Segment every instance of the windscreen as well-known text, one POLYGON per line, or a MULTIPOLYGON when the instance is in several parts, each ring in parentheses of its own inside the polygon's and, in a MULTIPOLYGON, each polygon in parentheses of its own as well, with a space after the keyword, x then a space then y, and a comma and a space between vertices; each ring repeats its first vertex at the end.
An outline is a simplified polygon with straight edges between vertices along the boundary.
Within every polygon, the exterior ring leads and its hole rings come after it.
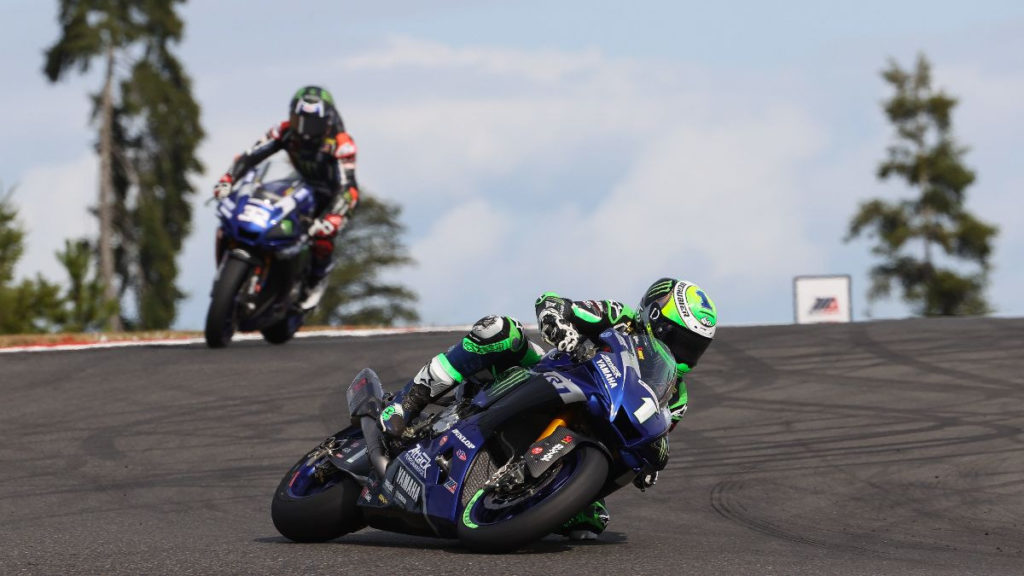
POLYGON ((655 393, 661 406, 665 407, 673 395, 676 379, 675 360, 658 340, 652 339, 645 333, 636 336, 637 358, 640 366, 641 378, 655 393))
POLYGON ((292 183, 288 181, 272 181, 264 182, 253 194, 253 198, 269 200, 275 202, 288 195, 292 188, 292 183))

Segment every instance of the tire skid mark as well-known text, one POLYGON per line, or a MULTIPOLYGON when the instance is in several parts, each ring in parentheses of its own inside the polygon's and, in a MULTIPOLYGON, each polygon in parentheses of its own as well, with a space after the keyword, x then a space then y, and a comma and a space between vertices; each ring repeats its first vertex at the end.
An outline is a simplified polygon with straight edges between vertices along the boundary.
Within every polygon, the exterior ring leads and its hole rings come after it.
MULTIPOLYGON (((891 344, 883 342, 872 335, 869 325, 866 325, 853 334, 855 342, 859 347, 892 364, 907 366, 921 373, 957 377, 970 384, 972 388, 977 388, 1019 392, 1021 386, 1024 382, 1024 377, 1018 375, 1016 380, 1011 379, 995 377, 988 374, 981 370, 971 372, 943 364, 925 362, 907 353, 896 351, 891 344)), ((1000 342, 998 347, 1003 348, 1008 346, 1008 342, 1000 342)), ((954 350, 963 356, 962 348, 954 350)), ((983 343, 974 343, 973 346, 983 346, 983 343)))
POLYGON ((844 550, 864 554, 879 554, 878 552, 862 547, 840 542, 827 540, 802 534, 795 530, 785 528, 753 513, 743 504, 743 500, 737 495, 744 490, 745 480, 726 480, 716 483, 710 493, 711 507, 722 517, 756 532, 788 541, 830 550, 844 550))

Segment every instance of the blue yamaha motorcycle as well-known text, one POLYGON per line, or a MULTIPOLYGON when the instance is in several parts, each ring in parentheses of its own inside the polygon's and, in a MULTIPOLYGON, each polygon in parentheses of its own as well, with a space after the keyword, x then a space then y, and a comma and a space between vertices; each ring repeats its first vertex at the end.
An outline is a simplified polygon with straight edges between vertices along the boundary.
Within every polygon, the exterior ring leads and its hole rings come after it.
POLYGON ((218 270, 215 278, 205 325, 205 339, 210 348, 222 348, 229 344, 235 331, 260 330, 265 340, 276 345, 287 342, 303 323, 304 314, 298 305, 310 265, 308 228, 313 219, 315 208, 314 192, 301 179, 295 178, 262 182, 270 163, 265 163, 241 179, 231 194, 220 201, 217 211, 221 223, 217 241, 218 270))
POLYGON ((646 335, 624 335, 609 329, 573 357, 553 350, 531 369, 513 368, 487 384, 463 382, 450 404, 409 424, 399 442, 385 439, 376 422, 386 399, 377 375, 369 368, 362 370, 348 388, 347 399, 353 425, 332 435, 300 459, 283 478, 274 495, 271 509, 274 525, 284 537, 297 542, 324 542, 368 526, 395 532, 460 540, 466 547, 479 552, 509 552, 551 533, 591 502, 630 484, 638 475, 656 470, 665 462, 671 417, 666 407, 675 385, 674 363, 661 346, 646 335))

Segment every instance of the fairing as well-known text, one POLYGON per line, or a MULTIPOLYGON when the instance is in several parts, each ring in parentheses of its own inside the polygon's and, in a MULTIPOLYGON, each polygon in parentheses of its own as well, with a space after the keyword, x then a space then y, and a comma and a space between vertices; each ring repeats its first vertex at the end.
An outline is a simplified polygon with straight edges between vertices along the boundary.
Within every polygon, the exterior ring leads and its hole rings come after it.
MULTIPOLYGON (((468 475, 477 457, 496 433, 521 422, 525 415, 556 414, 570 406, 590 413, 589 424, 595 435, 592 439, 567 428, 560 428, 547 439, 538 440, 531 448, 536 457, 526 461, 532 473, 538 474, 582 443, 597 446, 616 463, 615 478, 645 468, 645 447, 668 432, 670 415, 660 402, 674 380, 674 370, 642 337, 626 336, 610 330, 600 335, 598 352, 586 362, 576 363, 563 354, 549 353, 531 370, 511 370, 480 390, 471 401, 475 413, 460 420, 443 432, 417 441, 387 463, 383 476, 370 470, 368 450, 348 439, 349 451, 331 461, 361 481, 365 488, 357 501, 369 525, 380 529, 453 538, 466 501, 468 475)), ((353 416, 369 417, 381 392, 375 375, 368 369, 358 375, 347 393, 353 416)), ((618 488, 609 479, 608 492, 618 488)))

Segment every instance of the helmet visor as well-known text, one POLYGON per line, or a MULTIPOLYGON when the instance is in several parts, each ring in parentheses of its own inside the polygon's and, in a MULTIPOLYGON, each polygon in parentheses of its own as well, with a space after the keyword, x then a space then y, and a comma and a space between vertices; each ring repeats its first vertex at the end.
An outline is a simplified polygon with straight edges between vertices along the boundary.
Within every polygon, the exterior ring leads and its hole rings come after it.
POLYGON ((300 114, 296 114, 292 124, 296 134, 304 139, 321 138, 327 133, 328 125, 328 119, 326 115, 300 114))
POLYGON ((675 358, 676 362, 685 364, 690 368, 696 367, 697 363, 710 344, 712 340, 689 330, 663 317, 652 322, 652 334, 666 345, 675 358))

